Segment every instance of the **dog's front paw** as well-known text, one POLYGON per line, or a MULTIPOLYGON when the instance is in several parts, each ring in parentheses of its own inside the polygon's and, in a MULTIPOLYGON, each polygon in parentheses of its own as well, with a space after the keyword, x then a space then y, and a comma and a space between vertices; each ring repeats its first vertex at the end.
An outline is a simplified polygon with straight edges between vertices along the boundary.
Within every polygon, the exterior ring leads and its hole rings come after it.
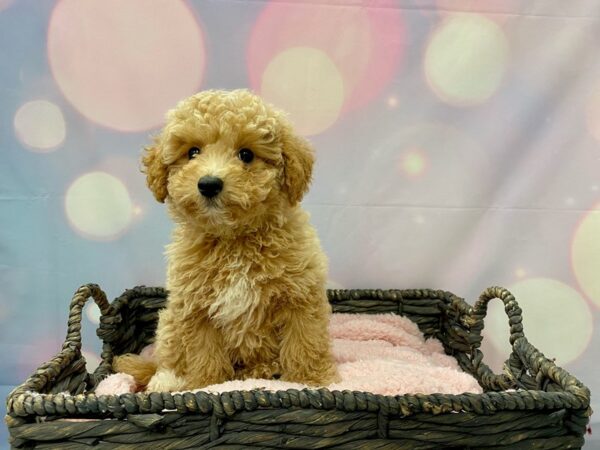
POLYGON ((146 391, 151 392, 167 392, 182 391, 186 389, 186 383, 184 378, 177 376, 172 370, 166 369, 159 369, 151 378, 146 388, 146 391))
POLYGON ((249 367, 244 367, 236 370, 235 375, 235 379, 245 380, 246 379, 276 379, 280 378, 281 370, 280 365, 278 361, 272 361, 274 362, 256 364, 249 367))
POLYGON ((323 378, 323 384, 327 384, 325 385, 342 382, 342 380, 341 376, 339 372, 336 364, 332 364, 325 372, 323 378))
POLYGON ((336 365, 332 363, 333 364, 324 364, 319 368, 315 370, 307 370, 304 366, 294 371, 289 371, 282 376, 282 381, 286 381, 304 384, 315 387, 321 387, 342 381, 336 365))

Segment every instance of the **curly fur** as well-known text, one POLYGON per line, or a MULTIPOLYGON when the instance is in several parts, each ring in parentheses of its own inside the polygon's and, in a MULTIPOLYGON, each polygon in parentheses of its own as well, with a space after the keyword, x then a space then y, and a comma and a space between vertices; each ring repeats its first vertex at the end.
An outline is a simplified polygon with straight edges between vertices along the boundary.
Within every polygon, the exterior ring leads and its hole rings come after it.
POLYGON ((309 186, 314 158, 310 143, 295 134, 285 115, 246 90, 202 92, 183 101, 168 116, 167 125, 142 157, 148 185, 158 201, 167 203, 169 212, 176 225, 167 252, 168 260, 167 287, 170 293, 166 309, 160 311, 156 337, 156 367, 133 355, 115 359, 115 369, 131 374, 150 390, 176 390, 198 388, 232 379, 280 377, 285 380, 314 385, 325 385, 338 379, 327 328, 330 310, 325 291, 327 264, 315 231, 309 223, 308 216, 298 205, 309 186), (197 181, 207 175, 220 177, 224 183, 223 191, 213 199, 205 199, 198 193, 197 181), (239 148, 250 148, 256 155, 248 165, 238 158, 239 148), (201 147, 201 154, 190 160, 186 155, 190 147, 201 147))

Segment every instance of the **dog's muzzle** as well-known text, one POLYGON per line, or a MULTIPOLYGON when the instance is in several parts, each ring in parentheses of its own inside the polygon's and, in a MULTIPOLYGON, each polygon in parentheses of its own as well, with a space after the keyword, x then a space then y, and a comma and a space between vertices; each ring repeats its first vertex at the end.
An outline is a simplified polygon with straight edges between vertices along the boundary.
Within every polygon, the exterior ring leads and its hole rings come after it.
POLYGON ((223 182, 220 178, 212 176, 203 176, 198 182, 198 188, 203 197, 210 198, 214 197, 222 191, 223 187, 223 182))

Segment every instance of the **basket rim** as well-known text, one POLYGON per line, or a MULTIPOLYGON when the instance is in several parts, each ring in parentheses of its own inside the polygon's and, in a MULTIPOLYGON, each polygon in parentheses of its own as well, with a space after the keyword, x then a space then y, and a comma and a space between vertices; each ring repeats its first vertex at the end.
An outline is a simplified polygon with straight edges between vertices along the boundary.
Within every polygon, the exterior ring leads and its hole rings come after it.
POLYGON ((361 391, 318 389, 305 388, 301 390, 293 389, 273 391, 265 389, 227 391, 222 393, 192 392, 171 393, 167 392, 144 392, 97 396, 93 393, 71 394, 64 393, 52 394, 42 394, 35 392, 26 392, 9 397, 7 412, 14 417, 41 416, 57 416, 61 405, 66 409, 65 417, 82 416, 93 414, 111 414, 118 418, 131 414, 153 414, 175 410, 180 413, 192 413, 215 414, 219 416, 231 416, 237 412, 268 408, 282 409, 297 408, 328 410, 385 412, 407 416, 419 413, 439 414, 453 412, 474 412, 480 414, 490 414, 498 411, 575 409, 586 410, 590 402, 573 393, 565 392, 547 392, 539 390, 491 391, 482 393, 444 394, 439 393, 425 394, 384 395, 361 391))
MULTIPOLYGON (((384 395, 359 391, 319 389, 306 389, 230 391, 221 393, 194 392, 168 393, 149 392, 96 396, 93 392, 78 394, 42 394, 37 391, 55 378, 62 369, 81 356, 80 323, 83 304, 92 296, 105 315, 116 314, 122 305, 135 295, 167 295, 165 288, 140 286, 127 290, 109 305, 98 285, 88 284, 78 289, 72 301, 68 335, 62 350, 51 360, 41 365, 35 373, 10 393, 7 399, 7 422, 9 427, 25 423, 27 418, 46 416, 73 417, 101 414, 109 418, 122 418, 132 414, 158 414, 173 410, 182 413, 211 414, 224 417, 233 415, 237 412, 268 408, 297 408, 350 411, 366 411, 405 416, 421 413, 440 414, 454 412, 473 412, 479 414, 489 414, 505 410, 548 410, 569 409, 578 411, 577 415, 587 418, 590 414, 590 391, 579 380, 547 358, 530 343, 522 333, 522 326, 514 333, 513 352, 522 358, 525 365, 543 373, 563 389, 550 392, 533 389, 490 391, 480 393, 446 394, 436 393, 424 394, 384 395)), ((502 297, 507 305, 514 299, 501 288, 494 287, 486 290, 488 298, 483 306, 471 307, 462 299, 447 291, 427 289, 357 289, 327 290, 331 303, 341 300, 377 299, 398 301, 423 298, 438 299, 448 308, 450 314, 465 314, 474 331, 480 332, 486 303, 491 298, 502 297)), ((510 381, 510 375, 496 376, 482 361, 483 356, 479 348, 480 339, 474 338, 470 358, 479 375, 496 377, 510 381)))

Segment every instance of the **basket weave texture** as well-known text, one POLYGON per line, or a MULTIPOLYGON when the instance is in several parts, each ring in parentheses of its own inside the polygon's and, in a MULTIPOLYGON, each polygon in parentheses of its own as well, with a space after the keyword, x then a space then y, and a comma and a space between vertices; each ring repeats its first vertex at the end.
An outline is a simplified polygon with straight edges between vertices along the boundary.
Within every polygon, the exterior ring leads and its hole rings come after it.
POLYGON ((328 290, 328 296, 334 312, 355 313, 396 313, 407 317, 417 324, 425 336, 439 338, 448 354, 454 356, 462 369, 475 377, 484 390, 483 394, 448 395, 444 394, 385 396, 364 392, 318 390, 236 391, 214 394, 204 392, 175 394, 159 392, 96 396, 93 391, 98 382, 111 373, 112 356, 127 353, 139 353, 143 347, 153 342, 159 310, 165 306, 167 293, 163 288, 140 287, 128 290, 110 304, 98 285, 88 284, 78 289, 71 302, 67 336, 61 351, 8 396, 6 417, 12 448, 47 449, 192 449, 200 448, 241 449, 247 448, 426 449, 581 449, 591 412, 589 390, 577 379, 548 359, 528 342, 523 332, 522 313, 512 293, 500 287, 487 288, 473 307, 450 292, 427 290, 328 290), (498 298, 504 303, 510 329, 511 354, 501 374, 494 374, 484 362, 480 346, 488 302, 498 298), (83 306, 92 297, 102 313, 97 334, 103 342, 102 361, 94 373, 88 373, 81 351, 81 323, 83 306), (85 418, 113 420, 69 421, 61 420, 85 418))

